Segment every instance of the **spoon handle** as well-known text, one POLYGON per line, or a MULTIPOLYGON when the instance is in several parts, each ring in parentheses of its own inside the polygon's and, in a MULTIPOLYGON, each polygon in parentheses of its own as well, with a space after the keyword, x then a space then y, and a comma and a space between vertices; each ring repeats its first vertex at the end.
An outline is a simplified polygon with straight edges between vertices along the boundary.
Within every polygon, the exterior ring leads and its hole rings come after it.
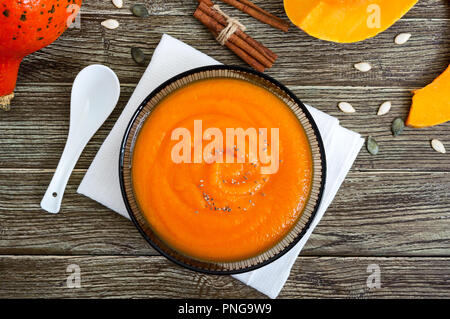
POLYGON ((75 145, 72 143, 70 143, 70 138, 66 145, 56 170, 47 190, 41 202, 41 208, 45 210, 50 213, 56 214, 60 211, 61 203, 63 198, 64 192, 71 174, 81 154, 84 147, 79 145, 75 145))

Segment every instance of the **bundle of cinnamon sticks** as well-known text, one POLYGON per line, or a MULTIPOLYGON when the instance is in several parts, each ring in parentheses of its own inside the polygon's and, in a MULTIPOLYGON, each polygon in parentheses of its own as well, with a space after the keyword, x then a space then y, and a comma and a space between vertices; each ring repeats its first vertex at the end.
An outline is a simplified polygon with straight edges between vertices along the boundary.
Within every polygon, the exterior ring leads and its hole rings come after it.
MULTIPOLYGON (((263 72, 268 68, 272 67, 277 58, 276 54, 259 42, 253 39, 242 30, 238 28, 235 32, 228 37, 224 44, 226 46, 248 64, 257 70, 263 72)), ((228 16, 224 15, 222 11, 217 9, 212 0, 198 0, 199 4, 194 16, 207 27, 216 38, 229 25, 230 21, 228 16)), ((228 3, 262 21, 280 29, 287 31, 289 25, 279 18, 269 13, 258 7, 248 0, 220 0, 228 3)))

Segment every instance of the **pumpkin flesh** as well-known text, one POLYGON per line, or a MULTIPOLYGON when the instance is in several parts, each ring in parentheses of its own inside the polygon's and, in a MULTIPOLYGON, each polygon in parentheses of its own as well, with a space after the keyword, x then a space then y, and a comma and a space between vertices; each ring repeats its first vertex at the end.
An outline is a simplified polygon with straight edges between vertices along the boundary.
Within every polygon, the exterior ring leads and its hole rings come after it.
POLYGON ((284 0, 285 11, 291 21, 301 29, 310 35, 323 40, 344 43, 358 42, 372 37, 385 30, 391 26, 414 6, 418 0, 311 0, 284 0))
POLYGON ((450 64, 445 71, 429 85, 419 90, 413 91, 414 94, 409 116, 406 123, 409 126, 419 128, 432 126, 444 123, 450 120, 450 64))

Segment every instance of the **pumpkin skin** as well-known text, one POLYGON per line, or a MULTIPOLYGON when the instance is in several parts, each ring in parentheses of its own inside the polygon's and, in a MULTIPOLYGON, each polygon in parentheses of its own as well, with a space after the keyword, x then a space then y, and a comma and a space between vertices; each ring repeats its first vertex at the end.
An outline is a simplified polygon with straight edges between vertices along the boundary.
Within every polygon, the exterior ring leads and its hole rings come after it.
POLYGON ((312 36, 323 40, 342 43, 349 43, 361 41, 373 37, 391 26, 412 8, 419 0, 284 0, 284 5, 286 13, 292 22, 305 32, 312 36), (380 13, 378 21, 375 17, 376 12, 380 13))
POLYGON ((0 6, 0 108, 9 109, 10 100, 12 99, 20 64, 24 57, 54 42, 67 28, 73 21, 81 5, 82 0, 1 0, 0 6))
POLYGON ((450 64, 445 71, 429 85, 421 89, 413 91, 414 95, 412 104, 406 124, 409 126, 419 128, 432 126, 444 123, 450 120, 450 64))

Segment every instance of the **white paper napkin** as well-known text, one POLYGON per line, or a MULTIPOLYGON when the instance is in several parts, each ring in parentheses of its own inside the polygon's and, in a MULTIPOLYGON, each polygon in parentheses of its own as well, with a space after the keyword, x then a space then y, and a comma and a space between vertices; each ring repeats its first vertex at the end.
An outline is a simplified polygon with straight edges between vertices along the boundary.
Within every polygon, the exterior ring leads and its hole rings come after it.
MULTIPOLYGON (((100 149, 78 188, 77 192, 93 199, 125 217, 129 218, 122 196, 119 183, 118 168, 120 146, 126 128, 134 112, 147 95, 165 81, 176 75, 197 67, 219 64, 217 61, 169 35, 164 34, 159 44, 155 50, 151 61, 124 110, 100 149)), ((233 276, 272 298, 276 298, 287 280, 291 269, 298 255, 335 196, 340 186, 351 167, 364 141, 359 134, 348 130, 340 126, 338 120, 314 108, 307 106, 316 122, 322 135, 327 159, 327 173, 326 184, 321 204, 309 230, 300 242, 288 253, 276 261, 255 271, 233 276)))

